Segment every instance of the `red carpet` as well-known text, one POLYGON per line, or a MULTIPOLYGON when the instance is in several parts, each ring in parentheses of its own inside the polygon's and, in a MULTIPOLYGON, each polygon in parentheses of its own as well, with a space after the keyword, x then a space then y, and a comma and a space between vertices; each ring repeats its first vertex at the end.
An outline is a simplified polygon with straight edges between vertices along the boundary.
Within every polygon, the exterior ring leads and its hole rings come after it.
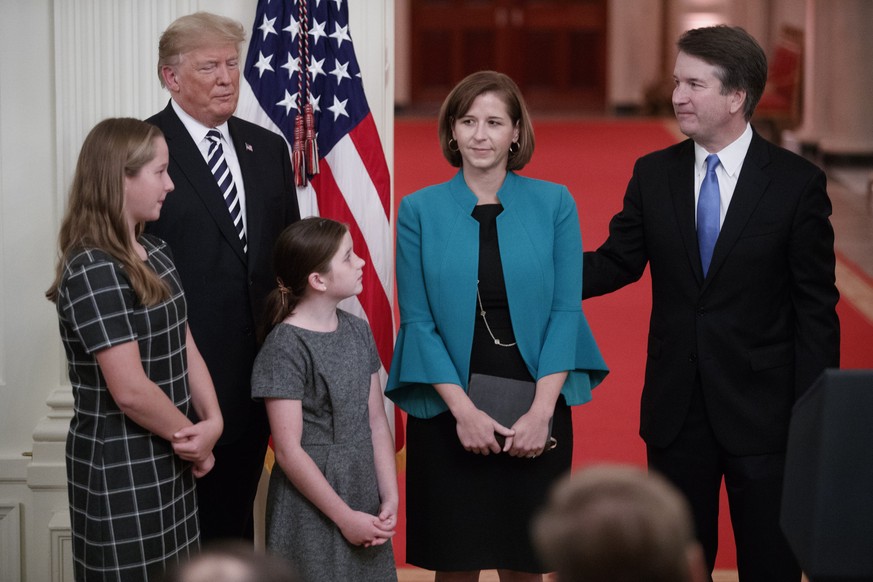
MULTIPOLYGON (((535 123, 537 146, 532 163, 522 171, 523 175, 566 184, 577 200, 585 250, 593 250, 606 238, 609 219, 620 209, 623 195, 635 159, 648 152, 665 147, 678 140, 669 123, 657 120, 568 120, 550 119, 535 123)), ((585 301, 584 310, 611 371, 603 384, 595 390, 593 402, 574 409, 574 467, 601 461, 625 462, 645 465, 645 448, 638 434, 639 397, 644 375, 645 350, 650 304, 650 284, 647 273, 641 281, 607 296, 585 301)), ((438 144, 435 120, 397 119, 395 127, 395 211, 401 197, 427 185, 448 180, 455 172, 442 157, 438 144)), ((844 301, 838 306, 842 326, 843 368, 873 368, 873 326, 850 304, 844 301)), ((736 560, 726 503, 723 498, 720 546, 716 569, 736 569, 736 560)), ((398 565, 405 562, 404 509, 401 505, 401 531, 394 544, 398 565)))

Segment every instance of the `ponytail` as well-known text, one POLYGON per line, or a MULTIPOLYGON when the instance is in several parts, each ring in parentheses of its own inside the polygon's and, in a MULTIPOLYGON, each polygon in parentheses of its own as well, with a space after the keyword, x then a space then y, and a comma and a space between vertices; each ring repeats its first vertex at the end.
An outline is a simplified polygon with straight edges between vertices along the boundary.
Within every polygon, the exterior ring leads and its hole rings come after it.
POLYGON ((258 345, 262 344, 274 327, 290 315, 299 302, 303 294, 296 294, 284 284, 280 277, 276 277, 277 285, 268 295, 265 300, 264 316, 258 330, 258 345))
POLYGON ((307 291, 308 285, 308 278, 311 273, 327 273, 330 269, 330 261, 337 251, 348 229, 345 225, 330 219, 315 217, 309 217, 296 222, 285 228, 276 241, 273 252, 273 267, 277 285, 268 295, 265 301, 264 314, 258 332, 259 345, 263 342, 275 326, 291 315, 307 291))

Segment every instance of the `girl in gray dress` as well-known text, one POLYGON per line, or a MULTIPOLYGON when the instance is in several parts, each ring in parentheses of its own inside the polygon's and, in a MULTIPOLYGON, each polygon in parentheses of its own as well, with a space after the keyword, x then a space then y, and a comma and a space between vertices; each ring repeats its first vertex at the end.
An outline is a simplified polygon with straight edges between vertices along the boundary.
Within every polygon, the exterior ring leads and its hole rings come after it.
POLYGON ((361 293, 363 260, 354 253, 351 236, 344 224, 314 216, 288 226, 276 242, 274 257, 277 287, 268 298, 265 334, 269 332, 255 362, 252 380, 253 397, 265 399, 277 464, 272 471, 267 502, 266 548, 293 561, 304 581, 342 580, 376 582, 397 579, 391 542, 396 530, 398 498, 393 442, 386 416, 379 377, 380 361, 368 323, 336 307, 341 301, 361 293))

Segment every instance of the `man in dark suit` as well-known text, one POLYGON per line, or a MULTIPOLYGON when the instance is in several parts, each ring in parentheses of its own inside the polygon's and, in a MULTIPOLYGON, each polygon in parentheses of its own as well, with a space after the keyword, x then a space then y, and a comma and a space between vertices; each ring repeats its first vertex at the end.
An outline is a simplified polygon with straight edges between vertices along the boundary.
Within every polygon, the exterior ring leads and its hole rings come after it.
POLYGON ((757 42, 741 28, 721 26, 690 30, 680 37, 674 75, 673 105, 680 129, 690 139, 637 160, 620 212, 611 219, 608 240, 595 252, 584 253, 583 298, 606 294, 638 279, 650 264, 653 293, 644 390, 641 401, 641 435, 646 443, 649 466, 670 478, 689 499, 710 571, 715 563, 720 484, 724 478, 736 543, 740 581, 800 581, 800 570, 778 525, 787 434, 793 404, 825 368, 839 366, 839 324, 836 313, 834 234, 828 218, 831 213, 824 172, 806 160, 762 139, 748 123, 763 91, 767 74, 766 57, 757 42))
POLYGON ((163 130, 170 152, 169 173, 175 184, 174 196, 166 200, 159 220, 148 225, 147 230, 169 242, 187 296, 189 324, 213 379, 224 419, 224 431, 214 451, 216 462, 213 472, 198 481, 201 539, 253 538, 252 507, 266 451, 269 429, 263 404, 251 400, 250 378, 257 347, 255 338, 265 296, 275 284, 272 272, 272 253, 274 241, 285 226, 300 218, 287 144, 281 136, 233 116, 239 93, 239 48, 246 35, 241 24, 221 16, 201 12, 176 19, 162 35, 159 45, 158 73, 162 84, 172 95, 167 108, 147 120, 163 130), (209 165, 223 168, 224 182, 221 188, 209 165), (206 134, 215 128, 214 139, 206 134))

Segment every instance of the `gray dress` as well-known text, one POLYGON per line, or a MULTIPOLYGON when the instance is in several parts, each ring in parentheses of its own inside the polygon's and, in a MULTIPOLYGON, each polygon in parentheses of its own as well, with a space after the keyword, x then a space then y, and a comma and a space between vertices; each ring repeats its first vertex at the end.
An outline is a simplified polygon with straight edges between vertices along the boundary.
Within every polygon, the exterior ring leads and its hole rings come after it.
MULTIPOLYGON (((303 417, 302 445, 339 496, 353 509, 378 515, 380 503, 369 422, 368 401, 371 374, 379 370, 380 362, 369 326, 363 320, 337 309, 339 324, 334 332, 317 332, 286 324, 278 324, 268 336, 255 362, 252 380, 252 393, 254 398, 279 398, 301 400, 303 417)), ((305 581, 396 581, 396 570, 391 543, 369 548, 353 546, 342 535, 337 526, 299 492, 276 463, 270 479, 266 516, 266 540, 268 550, 291 560, 305 581)))

